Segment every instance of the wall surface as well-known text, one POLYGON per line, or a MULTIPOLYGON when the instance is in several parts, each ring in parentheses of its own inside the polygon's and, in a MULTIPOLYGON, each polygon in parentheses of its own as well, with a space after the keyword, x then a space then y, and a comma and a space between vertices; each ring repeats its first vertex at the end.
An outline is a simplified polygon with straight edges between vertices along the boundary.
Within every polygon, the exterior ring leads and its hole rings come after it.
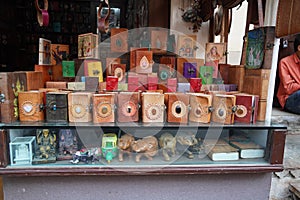
POLYGON ((5 200, 15 200, 19 199, 26 200, 45 200, 60 199, 85 200, 108 199, 106 200, 121 199, 166 200, 170 199, 175 200, 192 200, 196 199, 213 200, 267 200, 269 194, 271 174, 233 174, 231 175, 213 175, 173 176, 96 176, 90 177, 86 176, 82 177, 26 177, 20 178, 8 177, 4 177, 4 192, 5 200))

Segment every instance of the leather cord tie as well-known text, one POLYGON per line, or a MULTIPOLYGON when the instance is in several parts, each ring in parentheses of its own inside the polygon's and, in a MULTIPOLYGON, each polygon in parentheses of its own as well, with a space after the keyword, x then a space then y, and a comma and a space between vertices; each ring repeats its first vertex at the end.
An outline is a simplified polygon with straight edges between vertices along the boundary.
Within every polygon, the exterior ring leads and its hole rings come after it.
POLYGON ((37 19, 40 26, 48 26, 49 22, 48 5, 48 0, 44 0, 44 7, 45 8, 41 9, 38 4, 38 0, 35 0, 35 5, 37 12, 37 19))
POLYGON ((104 2, 102 2, 100 3, 97 15, 98 19, 98 24, 97 22, 99 32, 105 34, 109 32, 109 23, 110 9, 109 0, 105 0, 105 2, 108 6, 108 10, 106 15, 103 17, 101 17, 101 10, 102 12, 104 2))

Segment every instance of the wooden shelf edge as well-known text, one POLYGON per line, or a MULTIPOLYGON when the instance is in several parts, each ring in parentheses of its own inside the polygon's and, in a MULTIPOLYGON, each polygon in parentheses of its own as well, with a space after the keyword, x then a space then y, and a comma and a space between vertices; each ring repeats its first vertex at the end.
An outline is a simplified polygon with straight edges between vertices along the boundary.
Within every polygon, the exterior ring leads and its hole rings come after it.
POLYGON ((42 168, 32 168, 34 167, 26 168, 4 168, 0 169, 0 176, 65 176, 92 176, 96 175, 100 176, 123 175, 135 175, 133 176, 142 175, 195 175, 200 174, 204 175, 206 174, 210 175, 217 174, 230 174, 261 173, 265 173, 278 172, 283 170, 283 165, 273 165, 251 166, 246 166, 207 166, 195 167, 191 166, 187 167, 179 167, 175 166, 167 167, 144 167, 132 168, 134 167, 111 168, 106 166, 104 167, 90 167, 86 168, 80 167, 42 168))

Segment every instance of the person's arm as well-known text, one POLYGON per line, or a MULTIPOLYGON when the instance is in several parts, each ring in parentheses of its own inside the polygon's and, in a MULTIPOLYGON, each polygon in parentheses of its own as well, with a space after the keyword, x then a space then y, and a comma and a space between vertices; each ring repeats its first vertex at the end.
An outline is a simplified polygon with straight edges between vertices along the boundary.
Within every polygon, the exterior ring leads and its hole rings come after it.
POLYGON ((291 75, 289 68, 289 63, 285 61, 280 61, 279 70, 279 74, 281 82, 282 83, 286 93, 287 94, 289 95, 297 91, 298 90, 300 90, 300 84, 297 83, 291 75))

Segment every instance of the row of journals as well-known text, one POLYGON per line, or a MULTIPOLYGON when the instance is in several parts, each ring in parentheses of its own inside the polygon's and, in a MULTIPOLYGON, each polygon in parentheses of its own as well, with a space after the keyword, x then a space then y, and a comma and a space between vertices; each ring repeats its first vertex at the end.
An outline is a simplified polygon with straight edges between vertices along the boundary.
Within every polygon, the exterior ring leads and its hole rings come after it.
POLYGON ((88 122, 99 123, 122 122, 141 122, 145 123, 160 122, 165 122, 185 124, 190 122, 203 123, 209 123, 211 122, 225 124, 233 124, 234 122, 255 123, 257 114, 258 96, 240 93, 233 95, 226 94, 180 93, 139 92, 109 92, 97 94, 88 92, 79 92, 53 91, 45 89, 41 89, 38 91, 19 92, 18 99, 18 106, 20 117, 20 121, 35 121, 60 122, 88 122))

